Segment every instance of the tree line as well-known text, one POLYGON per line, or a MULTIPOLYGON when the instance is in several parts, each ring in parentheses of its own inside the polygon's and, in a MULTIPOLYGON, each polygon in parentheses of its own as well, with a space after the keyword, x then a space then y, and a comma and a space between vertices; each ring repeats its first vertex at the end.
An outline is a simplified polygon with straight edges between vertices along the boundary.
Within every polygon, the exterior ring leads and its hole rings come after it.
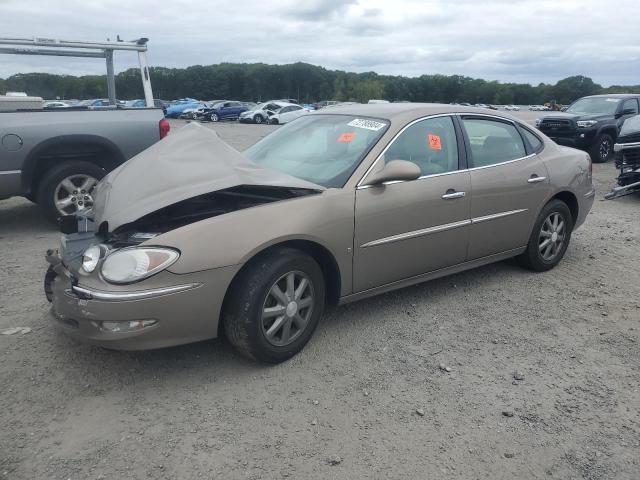
MULTIPOLYGON (((154 97, 169 100, 188 97, 204 100, 221 99, 233 99, 249 101, 264 101, 276 98, 293 98, 305 103, 326 100, 366 102, 370 99, 385 99, 391 101, 436 102, 440 103, 459 102, 501 104, 541 104, 551 101, 566 104, 582 96, 600 93, 640 93, 640 85, 603 87, 588 77, 577 75, 566 78, 553 85, 542 83, 536 85, 490 81, 458 75, 423 75, 416 77, 381 75, 373 72, 357 73, 326 69, 322 67, 304 63, 284 65, 223 63, 209 66, 196 65, 185 68, 151 67, 150 71, 154 97)), ((107 96, 106 76, 102 75, 71 76, 40 73, 20 73, 0 80, 0 94, 10 91, 20 91, 47 99, 76 99, 103 98, 107 96)), ((131 68, 116 75, 116 91, 119 99, 143 98, 139 69, 131 68)))

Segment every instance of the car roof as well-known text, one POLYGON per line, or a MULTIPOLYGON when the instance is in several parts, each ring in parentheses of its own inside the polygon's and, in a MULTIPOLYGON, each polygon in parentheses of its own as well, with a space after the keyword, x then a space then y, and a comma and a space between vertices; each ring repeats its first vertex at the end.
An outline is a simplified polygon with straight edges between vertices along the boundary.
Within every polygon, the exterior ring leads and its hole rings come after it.
POLYGON ((482 108, 444 104, 426 103, 391 103, 387 104, 366 104, 340 105, 334 106, 329 110, 319 110, 312 115, 333 114, 337 114, 374 117, 393 121, 395 120, 404 121, 431 115, 455 113, 476 114, 483 114, 492 116, 505 118, 511 120, 518 120, 514 117, 505 113, 482 108))
POLYGON ((621 98, 619 99, 627 98, 640 97, 640 94, 601 94, 597 95, 592 95, 581 98, 599 98, 597 97, 604 98, 621 98))

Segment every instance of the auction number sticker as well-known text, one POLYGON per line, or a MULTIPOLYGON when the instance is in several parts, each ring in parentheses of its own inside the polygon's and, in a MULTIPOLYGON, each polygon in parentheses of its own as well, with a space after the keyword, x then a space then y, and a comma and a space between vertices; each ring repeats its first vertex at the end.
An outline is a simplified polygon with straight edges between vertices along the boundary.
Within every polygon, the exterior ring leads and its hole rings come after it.
POLYGON ((428 136, 428 140, 429 148, 435 150, 442 150, 442 148, 441 139, 439 135, 437 135, 429 133, 428 136))
POLYGON ((355 132, 349 132, 345 133, 342 133, 338 138, 338 142, 343 143, 348 143, 354 140, 355 136, 356 136, 355 132))
POLYGON ((348 125, 353 127, 366 129, 374 131, 378 131, 383 128, 387 124, 367 119, 355 119, 348 123, 348 125))

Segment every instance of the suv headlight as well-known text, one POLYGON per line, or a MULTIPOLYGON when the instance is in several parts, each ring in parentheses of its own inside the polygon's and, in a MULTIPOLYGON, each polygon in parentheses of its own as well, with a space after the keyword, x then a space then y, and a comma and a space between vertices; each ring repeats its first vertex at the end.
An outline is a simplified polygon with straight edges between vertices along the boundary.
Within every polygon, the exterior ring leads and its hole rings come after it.
POLYGON ((539 127, 541 123, 542 120, 539 118, 535 120, 535 127, 539 127))
POLYGON ((167 268, 179 258, 179 252, 173 249, 158 247, 132 247, 119 250, 107 256, 102 265, 101 272, 104 279, 109 282, 116 284, 124 284, 136 282, 149 277, 167 268))
POLYGON ((578 128, 588 128, 593 126, 597 124, 599 122, 596 120, 587 120, 585 121, 577 121, 577 124, 578 128))

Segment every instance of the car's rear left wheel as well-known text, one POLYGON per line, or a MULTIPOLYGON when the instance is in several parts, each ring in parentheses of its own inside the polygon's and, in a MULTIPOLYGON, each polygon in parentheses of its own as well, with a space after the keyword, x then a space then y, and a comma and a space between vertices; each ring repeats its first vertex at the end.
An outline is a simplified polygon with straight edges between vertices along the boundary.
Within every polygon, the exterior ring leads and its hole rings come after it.
POLYGON ((315 260, 306 254, 295 249, 283 248, 253 260, 234 282, 226 299, 222 319, 226 335, 232 345, 245 356, 266 363, 278 363, 289 359, 301 350, 311 337, 323 313, 325 304, 325 290, 323 274, 315 260))
POLYGON ((519 256, 520 262, 528 268, 537 271, 546 271, 555 267, 563 258, 568 247, 573 228, 573 218, 568 207, 563 201, 556 199, 546 204, 541 211, 535 224, 525 252, 519 256))

